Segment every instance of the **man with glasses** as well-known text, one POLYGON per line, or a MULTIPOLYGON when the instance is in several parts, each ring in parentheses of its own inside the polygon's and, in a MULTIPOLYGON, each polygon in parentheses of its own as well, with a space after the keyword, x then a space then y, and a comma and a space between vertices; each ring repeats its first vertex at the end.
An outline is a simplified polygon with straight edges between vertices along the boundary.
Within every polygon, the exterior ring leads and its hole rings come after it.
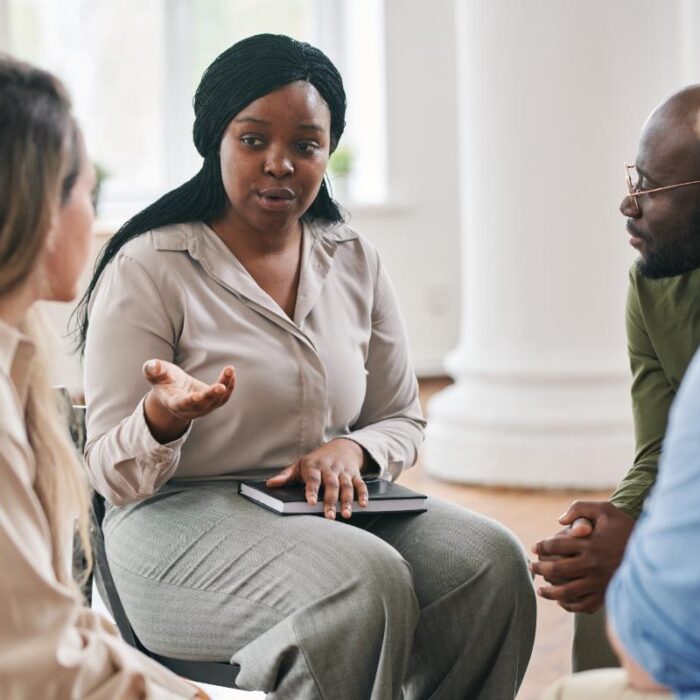
POLYGON ((631 270, 627 310, 628 349, 633 378, 632 391, 636 446, 634 464, 607 502, 577 502, 559 519, 565 529, 532 547, 539 559, 531 565, 534 573, 542 575, 547 583, 538 589, 539 594, 576 614, 573 657, 574 672, 619 665, 605 634, 605 593, 612 576, 619 567, 628 540, 645 500, 657 478, 658 463, 670 407, 686 370, 700 342, 700 138, 700 85, 683 89, 656 108, 643 127, 636 164, 624 166, 628 190, 619 209, 626 218, 630 243, 641 255, 631 270))

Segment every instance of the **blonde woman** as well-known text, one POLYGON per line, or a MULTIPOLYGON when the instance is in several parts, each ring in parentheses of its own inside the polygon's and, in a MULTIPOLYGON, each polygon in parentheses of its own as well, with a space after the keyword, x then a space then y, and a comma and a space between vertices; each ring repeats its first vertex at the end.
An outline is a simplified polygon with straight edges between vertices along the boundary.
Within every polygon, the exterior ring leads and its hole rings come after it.
POLYGON ((81 136, 70 111, 70 102, 61 84, 50 74, 0 54, 0 563, 0 697, 6 700, 25 698, 76 698, 105 699, 206 697, 203 693, 126 645, 114 632, 111 625, 81 604, 79 592, 68 571, 69 552, 76 515, 83 544, 89 559, 86 495, 80 466, 53 398, 41 338, 41 323, 33 304, 39 300, 71 301, 76 296, 78 279, 89 253, 93 215, 91 196, 95 177, 84 150, 81 136))

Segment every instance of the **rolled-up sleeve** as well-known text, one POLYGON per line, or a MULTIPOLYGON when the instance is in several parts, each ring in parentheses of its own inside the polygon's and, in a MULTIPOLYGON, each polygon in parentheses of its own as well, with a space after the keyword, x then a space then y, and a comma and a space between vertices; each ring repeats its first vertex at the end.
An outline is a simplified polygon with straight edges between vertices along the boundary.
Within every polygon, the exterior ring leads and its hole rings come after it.
POLYGON ((172 476, 178 465, 181 447, 189 433, 189 429, 179 440, 161 445, 152 436, 145 420, 143 402, 150 387, 142 372, 142 364, 153 357, 173 362, 179 329, 177 318, 168 312, 160 293, 143 265, 122 253, 115 257, 103 274, 91 305, 85 356, 85 394, 87 406, 87 442, 85 455, 91 480, 95 488, 112 504, 121 505, 148 497, 172 476))
POLYGON ((419 447, 423 440, 425 424, 419 401, 418 384, 411 362, 407 337, 396 296, 386 270, 377 257, 377 273, 372 318, 372 326, 366 362, 367 378, 367 391, 360 415, 348 437, 362 446, 378 465, 381 478, 395 480, 404 468, 412 466, 416 461, 419 447))
POLYGON ((0 698, 80 698, 84 700, 127 700, 193 698, 196 691, 192 686, 125 644, 109 622, 79 603, 77 593, 57 579, 53 568, 48 521, 28 478, 30 454, 27 447, 0 433, 0 480, 0 560, 6 571, 0 580, 0 698))
POLYGON ((607 604, 611 623, 624 649, 660 683, 674 689, 681 698, 689 691, 700 692, 700 629, 696 623, 700 616, 700 569, 695 558, 700 547, 700 358, 696 353, 673 406, 661 460, 657 484, 632 535, 622 564, 608 589, 607 604))

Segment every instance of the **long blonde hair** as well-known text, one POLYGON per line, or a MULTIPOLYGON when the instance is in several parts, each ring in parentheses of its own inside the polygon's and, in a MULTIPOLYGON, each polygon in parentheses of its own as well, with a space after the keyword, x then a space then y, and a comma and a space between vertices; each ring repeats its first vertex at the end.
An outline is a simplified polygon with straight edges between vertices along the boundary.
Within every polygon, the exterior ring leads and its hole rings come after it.
MULTIPOLYGON (((78 176, 82 161, 80 135, 71 111, 71 102, 63 85, 50 73, 0 54, 0 298, 16 292, 35 275, 56 214, 67 200, 78 176)), ((26 414, 27 434, 36 458, 36 477, 34 487, 46 515, 52 538, 52 558, 57 577, 76 591, 68 564, 75 522, 87 564, 84 576, 89 572, 92 562, 89 534, 88 495, 84 469, 69 436, 66 419, 61 413, 56 394, 50 382, 46 324, 37 309, 32 307, 22 322, 22 329, 35 343, 37 350, 30 369, 26 414)))

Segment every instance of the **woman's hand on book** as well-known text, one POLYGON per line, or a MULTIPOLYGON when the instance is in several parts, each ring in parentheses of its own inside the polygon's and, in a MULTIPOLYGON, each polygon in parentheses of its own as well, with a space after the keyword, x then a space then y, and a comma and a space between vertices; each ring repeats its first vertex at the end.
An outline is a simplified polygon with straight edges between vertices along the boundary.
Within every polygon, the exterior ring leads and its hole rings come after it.
POLYGON ((368 499, 367 487, 361 476, 361 470, 367 458, 363 449, 352 440, 337 438, 316 449, 284 469, 277 475, 267 480, 266 485, 272 488, 281 487, 290 483, 304 483, 306 487, 305 492, 307 502, 311 505, 317 504, 319 488, 323 485, 324 493, 324 513, 326 518, 335 519, 338 499, 341 504, 341 515, 348 519, 352 514, 352 504, 355 497, 361 507, 366 507, 368 499))
POLYGON ((210 385, 192 377, 175 364, 156 359, 145 363, 143 369, 144 375, 151 385, 151 392, 147 395, 144 407, 146 421, 155 439, 162 443, 170 442, 184 433, 192 419, 207 415, 227 402, 235 386, 235 372, 232 366, 225 366, 216 382, 210 385))

